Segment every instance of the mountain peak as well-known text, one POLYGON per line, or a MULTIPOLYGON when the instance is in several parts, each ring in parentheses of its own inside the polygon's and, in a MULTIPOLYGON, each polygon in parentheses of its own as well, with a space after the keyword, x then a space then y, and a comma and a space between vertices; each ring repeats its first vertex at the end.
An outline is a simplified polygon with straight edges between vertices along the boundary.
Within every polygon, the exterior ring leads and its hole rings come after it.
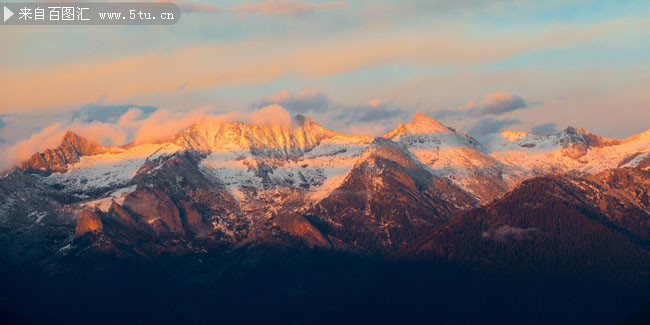
POLYGON ((69 140, 72 139, 77 139, 79 138, 77 134, 74 132, 70 130, 67 130, 64 136, 63 141, 69 140))
POLYGON ((419 112, 414 116, 414 118, 410 124, 409 122, 410 129, 413 131, 419 131, 416 133, 444 133, 449 132, 449 129, 437 120, 432 117, 419 112))
POLYGON ((35 153, 31 158, 20 165, 21 168, 29 170, 40 170, 50 172, 66 172, 68 164, 77 163, 81 156, 92 155, 106 152, 106 148, 96 143, 78 135, 72 131, 68 130, 65 134, 60 145, 56 148, 48 149, 41 153, 35 153))
POLYGON ((329 130, 303 115, 295 115, 291 126, 255 124, 240 122, 207 121, 191 126, 175 136, 173 141, 181 147, 207 152, 215 152, 245 150, 252 150, 257 155, 264 155, 269 154, 275 157, 279 155, 285 157, 299 155, 318 146, 324 139, 332 139, 347 143, 357 142, 368 143, 372 140, 366 137, 343 134, 329 130))
POLYGON ((422 113, 418 112, 410 123, 402 123, 396 128, 386 133, 382 137, 390 139, 398 138, 405 134, 421 135, 424 134, 438 134, 453 133, 450 129, 435 119, 422 113))

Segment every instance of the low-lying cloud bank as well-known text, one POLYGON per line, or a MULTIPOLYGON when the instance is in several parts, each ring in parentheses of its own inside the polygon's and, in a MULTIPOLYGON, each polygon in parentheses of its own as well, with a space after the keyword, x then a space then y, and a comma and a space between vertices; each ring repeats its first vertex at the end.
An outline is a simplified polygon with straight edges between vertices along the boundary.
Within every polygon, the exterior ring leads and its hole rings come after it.
MULTIPOLYGON (((28 158, 34 153, 57 147, 61 142, 66 131, 70 130, 86 138, 104 145, 113 145, 118 146, 130 143, 140 144, 145 143, 151 143, 171 137, 192 125, 205 121, 224 122, 239 121, 262 125, 273 125, 290 127, 292 122, 290 114, 279 105, 269 105, 250 112, 220 113, 211 107, 204 107, 186 112, 180 112, 163 109, 157 109, 152 112, 142 108, 135 107, 125 110, 123 114, 106 114, 107 119, 90 119, 87 114, 73 114, 72 118, 66 121, 52 123, 25 139, 12 144, 3 144, 0 148, 0 171, 8 168, 28 158)), ((123 105, 114 107, 119 111, 123 105)), ((105 110, 112 110, 109 106, 105 110)))
MULTIPOLYGON (((337 103, 320 91, 308 88, 298 92, 284 90, 252 103, 248 111, 224 113, 213 107, 202 107, 189 111, 177 111, 149 106, 119 105, 106 105, 101 98, 97 103, 84 105, 79 110, 50 117, 41 117, 41 121, 30 124, 32 119, 28 116, 4 116, 11 120, 5 128, 0 128, 0 171, 28 158, 34 153, 58 146, 66 131, 70 130, 99 144, 120 146, 129 143, 151 143, 174 136, 191 125, 206 121, 223 122, 239 121, 262 125, 269 125, 291 127, 293 115, 303 114, 333 130, 360 135, 379 136, 411 118, 416 111, 398 106, 392 102, 374 98, 366 103, 353 105, 337 103)), ((524 100, 515 95, 504 93, 495 93, 485 97, 481 104, 470 104, 452 110, 430 111, 433 116, 443 115, 451 119, 443 119, 444 123, 455 128, 459 126, 452 121, 462 122, 461 129, 480 139, 520 123, 520 119, 501 116, 528 106, 524 100)), ((552 132, 556 126, 553 122, 536 126, 535 131, 552 132)))
POLYGON ((332 100, 322 92, 308 87, 299 92, 293 93, 286 89, 251 104, 252 110, 269 105, 280 105, 293 115, 300 114, 307 115, 335 130, 343 130, 350 133, 371 136, 378 136, 395 127, 399 122, 403 122, 412 117, 414 112, 395 105, 389 101, 385 102, 379 99, 373 99, 366 103, 351 105, 338 103, 332 100))

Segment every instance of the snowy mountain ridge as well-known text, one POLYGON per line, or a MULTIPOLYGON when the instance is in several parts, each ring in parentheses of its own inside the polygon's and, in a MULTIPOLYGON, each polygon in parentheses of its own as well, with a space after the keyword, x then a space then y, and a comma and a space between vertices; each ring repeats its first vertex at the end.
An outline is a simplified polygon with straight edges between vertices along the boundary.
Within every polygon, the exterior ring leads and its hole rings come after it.
MULTIPOLYGON (((200 169, 205 174, 222 182, 235 197, 244 198, 283 188, 295 189, 305 197, 306 202, 316 202, 325 197, 339 186, 347 174, 363 156, 364 151, 372 150, 373 137, 344 134, 328 130, 310 119, 299 115, 295 117, 292 126, 270 126, 231 122, 206 121, 189 127, 170 139, 157 143, 109 147, 98 145, 71 132, 67 133, 59 147, 35 154, 17 167, 39 173, 39 179, 46 184, 62 188, 66 192, 84 198, 109 202, 111 197, 119 199, 134 189, 133 177, 147 162, 182 151, 198 152, 201 156, 200 169)), ((527 132, 505 131, 482 144, 472 137, 444 125, 431 117, 418 113, 411 122, 402 124, 380 137, 402 148, 434 175, 447 179, 484 203, 497 198, 528 178, 553 173, 594 174, 610 168, 646 166, 650 160, 650 130, 624 140, 600 137, 582 129, 570 127, 556 134, 536 134, 527 132)))

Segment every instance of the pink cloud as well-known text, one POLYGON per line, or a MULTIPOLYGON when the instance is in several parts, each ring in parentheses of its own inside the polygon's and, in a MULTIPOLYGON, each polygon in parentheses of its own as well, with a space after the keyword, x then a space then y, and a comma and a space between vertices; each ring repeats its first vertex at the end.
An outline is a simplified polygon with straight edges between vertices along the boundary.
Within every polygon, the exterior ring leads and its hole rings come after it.
POLYGON ((525 100, 518 96, 513 94, 502 92, 495 92, 484 97, 482 102, 478 103, 471 101, 464 105, 457 108, 457 110, 439 111, 439 117, 466 115, 473 116, 496 115, 501 115, 510 112, 528 107, 528 105, 525 100))
POLYGON ((265 0, 258 3, 244 5, 234 8, 235 12, 247 14, 276 15, 287 15, 296 17, 300 17, 321 10, 345 7, 346 3, 336 2, 330 2, 319 4, 289 0, 265 0))
POLYGON ((290 127, 292 122, 290 114, 282 107, 278 105, 274 104, 272 105, 266 106, 259 110, 249 114, 248 115, 247 119, 250 123, 262 125, 274 125, 286 127, 290 127))
POLYGON ((33 153, 41 151, 48 148, 52 148, 59 145, 66 131, 62 129, 62 123, 55 123, 43 129, 38 133, 34 134, 25 140, 19 142, 13 146, 6 148, 7 152, 3 152, 3 158, 0 166, 3 169, 30 157, 33 153))
POLYGON ((210 107, 202 107, 189 112, 175 112, 168 110, 158 110, 146 119, 136 122, 131 126, 134 130, 134 143, 138 144, 155 142, 155 141, 171 137, 188 127, 192 125, 200 122, 209 116, 212 116, 210 107))
POLYGON ((224 9, 216 7, 212 5, 198 2, 173 1, 163 0, 158 0, 155 2, 171 2, 175 4, 179 7, 182 12, 198 12, 219 13, 224 12, 224 9))
POLYGON ((131 140, 136 144, 151 143, 170 138, 192 125, 207 121, 215 123, 223 123, 235 121, 264 125, 291 127, 292 121, 290 114, 279 105, 269 105, 255 111, 244 113, 233 113, 217 114, 212 107, 203 107, 187 112, 177 112, 163 109, 155 112, 145 119, 139 119, 142 113, 138 108, 132 108, 122 115, 116 123, 92 121, 88 122, 76 120, 66 123, 54 123, 44 128, 39 132, 32 135, 28 138, 13 145, 0 147, 0 169, 4 169, 27 159, 35 153, 59 146, 66 131, 70 130, 92 141, 105 145, 121 146, 131 140))

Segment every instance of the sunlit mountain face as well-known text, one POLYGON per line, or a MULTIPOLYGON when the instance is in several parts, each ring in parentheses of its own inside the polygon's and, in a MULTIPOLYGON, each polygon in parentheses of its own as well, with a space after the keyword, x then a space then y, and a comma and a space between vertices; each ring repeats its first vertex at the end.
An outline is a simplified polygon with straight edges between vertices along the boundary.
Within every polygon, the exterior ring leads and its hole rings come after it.
POLYGON ((13 322, 162 322, 236 322, 323 323, 408 322, 447 323, 499 322, 517 320, 535 323, 604 323, 642 318, 650 287, 650 130, 626 139, 605 138, 576 127, 549 134, 507 131, 478 140, 419 112, 415 118, 378 137, 337 133, 300 114, 284 124, 256 124, 205 119, 167 138, 108 147, 68 131, 57 146, 37 153, 5 171, 0 179, 0 252, 2 282, 2 317, 13 322))

